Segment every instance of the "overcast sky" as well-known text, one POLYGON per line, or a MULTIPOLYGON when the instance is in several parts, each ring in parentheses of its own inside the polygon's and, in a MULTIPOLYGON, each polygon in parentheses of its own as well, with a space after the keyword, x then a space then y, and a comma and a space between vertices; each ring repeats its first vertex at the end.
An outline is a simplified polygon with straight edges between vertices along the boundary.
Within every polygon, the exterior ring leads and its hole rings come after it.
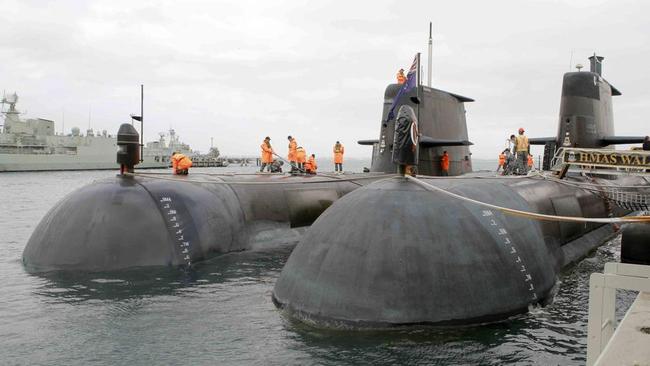
POLYGON ((145 141, 157 139, 157 133, 173 127, 185 142, 197 150, 208 151, 211 136, 223 155, 257 154, 263 137, 270 135, 277 151, 284 152, 288 133, 311 153, 330 155, 333 143, 338 139, 345 144, 348 157, 369 157, 372 148, 355 144, 358 139, 377 139, 385 87, 394 81, 396 69, 407 68, 416 52, 422 52, 425 66, 429 20, 434 27, 433 86, 476 99, 465 107, 474 158, 494 158, 503 147, 505 138, 522 125, 531 137, 553 136, 556 132, 562 75, 578 62, 588 67, 587 57, 596 52, 604 57, 603 76, 624 94, 614 99, 616 133, 622 135, 645 135, 650 133, 646 119, 650 112, 649 65, 650 1, 423 1, 419 2, 389 1, 356 2, 350 1, 51 1, 1 1, 0 14, 0 88, 20 95, 19 107, 27 116, 54 119, 59 132, 64 111, 66 132, 74 125, 86 130, 90 111, 92 128, 115 133, 131 113, 139 113, 139 84, 145 84, 145 141))

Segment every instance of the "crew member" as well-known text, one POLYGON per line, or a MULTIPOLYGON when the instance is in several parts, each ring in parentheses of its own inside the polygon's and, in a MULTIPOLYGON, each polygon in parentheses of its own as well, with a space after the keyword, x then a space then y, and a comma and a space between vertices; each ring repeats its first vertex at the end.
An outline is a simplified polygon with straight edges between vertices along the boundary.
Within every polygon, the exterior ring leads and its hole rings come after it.
POLYGON ((505 167, 504 167, 506 159, 505 150, 501 153, 499 154, 498 161, 498 167, 496 171, 497 173, 501 170, 505 171, 505 167))
POLYGON ((270 172, 273 173, 281 173, 282 171, 283 161, 282 161, 278 159, 274 159, 272 163, 270 165, 270 172))
POLYGON ((261 165, 260 172, 264 171, 265 167, 269 166, 269 171, 270 169, 270 165, 273 161, 273 157, 274 151, 270 143, 271 138, 267 136, 264 140, 260 147, 261 147, 262 152, 261 153, 261 165))
POLYGON ((344 146, 338 141, 337 140, 335 144, 333 149, 334 157, 335 168, 335 172, 339 172, 339 174, 343 174, 342 163, 343 165, 344 146))
POLYGON ((293 170, 297 165, 296 155, 297 145, 296 139, 291 136, 288 136, 289 143, 288 148, 288 159, 291 165, 291 170, 293 170))
POLYGON ((534 164, 534 159, 533 161, 532 155, 529 154, 527 160, 528 158, 527 162, 527 166, 530 171, 532 169, 534 164))
POLYGON ((449 167, 450 165, 449 156, 447 152, 448 151, 444 151, 440 161, 441 167, 441 175, 444 176, 448 176, 449 174, 449 167))
POLYGON ((407 79, 404 73, 404 69, 403 68, 399 70, 396 77, 397 77, 397 83, 399 84, 403 84, 405 83, 407 79))
POLYGON ((174 152, 171 157, 173 172, 173 174, 180 175, 188 175, 189 169, 192 165, 192 161, 185 155, 178 152, 174 152))
POLYGON ((304 168, 306 173, 309 174, 316 174, 317 169, 317 165, 315 159, 315 154, 311 154, 311 155, 308 160, 304 164, 304 168))
POLYGON ((304 172, 304 165, 306 161, 306 153, 303 147, 297 147, 296 152, 296 159, 297 165, 299 170, 304 172))
POLYGON ((515 163, 515 158, 513 154, 511 154, 510 148, 506 148, 504 151, 505 159, 505 161, 503 169, 503 175, 508 175, 512 174, 514 169, 515 163))
POLYGON ((527 164, 530 145, 527 136, 524 135, 524 128, 518 128, 518 135, 515 139, 515 150, 518 166, 518 174, 523 175, 527 174, 527 164))

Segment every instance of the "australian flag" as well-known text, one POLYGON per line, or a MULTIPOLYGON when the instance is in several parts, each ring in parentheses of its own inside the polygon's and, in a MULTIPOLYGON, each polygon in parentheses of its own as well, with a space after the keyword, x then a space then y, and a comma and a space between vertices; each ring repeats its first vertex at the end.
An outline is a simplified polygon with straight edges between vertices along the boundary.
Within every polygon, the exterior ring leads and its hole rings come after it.
POLYGON ((417 86, 417 78, 419 63, 420 54, 418 53, 415 57, 411 66, 407 74, 407 79, 398 92, 394 99, 390 109, 387 118, 387 122, 394 118, 395 110, 402 95, 407 93, 417 86))

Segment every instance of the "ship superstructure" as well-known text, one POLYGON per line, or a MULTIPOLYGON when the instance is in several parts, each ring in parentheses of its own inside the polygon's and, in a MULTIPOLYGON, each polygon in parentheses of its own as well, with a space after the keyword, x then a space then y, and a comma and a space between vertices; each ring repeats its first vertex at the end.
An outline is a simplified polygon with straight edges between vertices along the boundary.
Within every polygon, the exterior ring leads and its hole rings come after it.
MULTIPOLYGON (((0 172, 15 171, 81 170, 116 169, 114 155, 117 150, 116 137, 104 131, 96 132, 92 128, 87 129, 85 134, 77 127, 73 127, 69 134, 55 133, 55 121, 41 118, 29 119, 22 119, 16 105, 19 99, 17 93, 3 96, 1 101, 4 123, 0 131, 0 172)), ((161 132, 159 141, 147 143, 144 149, 143 162, 137 167, 142 168, 165 168, 169 166, 169 159, 172 151, 180 151, 187 155, 192 155, 192 151, 188 145, 181 142, 174 130, 170 128, 169 135, 169 144, 165 140, 165 134, 161 132)))

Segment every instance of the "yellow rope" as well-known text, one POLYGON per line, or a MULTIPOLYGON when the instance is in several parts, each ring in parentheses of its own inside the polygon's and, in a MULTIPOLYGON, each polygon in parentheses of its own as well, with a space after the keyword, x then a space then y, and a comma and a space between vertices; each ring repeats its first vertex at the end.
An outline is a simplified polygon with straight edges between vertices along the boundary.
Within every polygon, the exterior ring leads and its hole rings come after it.
POLYGON ((509 215, 524 217, 537 220, 575 222, 579 222, 584 223, 588 222, 599 223, 620 223, 643 222, 650 222, 650 216, 632 216, 609 218, 592 218, 576 217, 549 215, 513 209, 495 205, 465 197, 448 191, 430 184, 414 177, 406 176, 407 179, 415 183, 429 191, 439 192, 454 198, 482 206, 491 208, 502 212, 509 215))

